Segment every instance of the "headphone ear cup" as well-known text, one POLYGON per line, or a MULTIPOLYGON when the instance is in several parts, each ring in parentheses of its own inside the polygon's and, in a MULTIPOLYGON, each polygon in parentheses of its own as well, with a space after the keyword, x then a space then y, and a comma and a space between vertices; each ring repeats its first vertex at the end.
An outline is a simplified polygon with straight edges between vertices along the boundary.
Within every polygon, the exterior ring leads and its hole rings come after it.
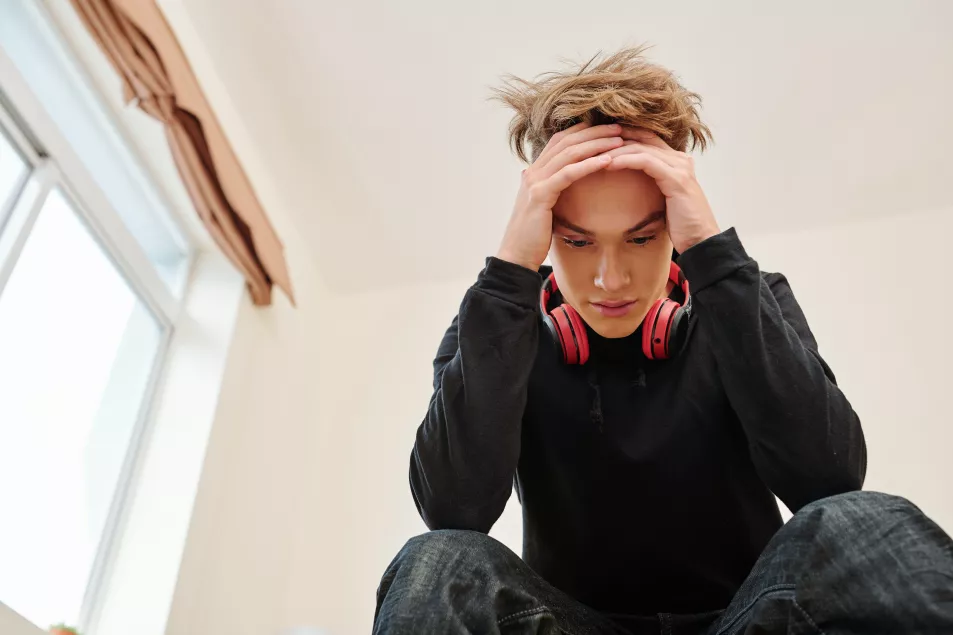
POLYGON ((683 349, 688 339, 689 327, 689 313, 683 305, 675 311, 671 319, 671 323, 669 331, 668 345, 669 355, 674 356, 678 355, 683 349))
POLYGON ((563 304, 552 311, 551 315, 556 325, 558 336, 562 349, 565 363, 570 364, 578 364, 578 348, 576 344, 571 323, 563 304))
POLYGON ((571 306, 564 304, 550 312, 558 332, 558 338, 562 346, 564 357, 564 361, 568 364, 583 364, 588 360, 589 350, 585 329, 580 316, 571 306))
POLYGON ((578 312, 570 305, 564 303, 563 307, 569 319, 572 326, 576 344, 578 351, 578 364, 582 365, 588 361, 589 355, 589 345, 588 338, 584 322, 578 312))
POLYGON ((653 341, 654 335, 654 327, 658 317, 659 312, 664 301, 660 299, 653 303, 645 317, 642 324, 642 349, 644 354, 648 359, 652 360, 656 359, 654 351, 653 341))
POLYGON ((557 327, 551 315, 544 313, 542 316, 543 322, 553 341, 559 346, 561 355, 565 355, 561 339, 558 332, 557 327))
POLYGON ((673 320, 680 306, 677 302, 667 298, 658 300, 653 304, 643 322, 642 344, 643 352, 648 359, 653 360, 667 359, 670 355, 670 349, 669 342, 673 320))

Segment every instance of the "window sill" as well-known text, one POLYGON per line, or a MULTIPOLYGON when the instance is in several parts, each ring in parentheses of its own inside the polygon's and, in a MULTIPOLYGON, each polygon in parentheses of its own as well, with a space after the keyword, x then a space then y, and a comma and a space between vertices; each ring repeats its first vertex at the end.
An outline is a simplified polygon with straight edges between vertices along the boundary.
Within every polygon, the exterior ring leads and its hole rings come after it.
POLYGON ((4 604, 0 603, 0 633, 7 635, 43 635, 44 631, 15 612, 4 604))

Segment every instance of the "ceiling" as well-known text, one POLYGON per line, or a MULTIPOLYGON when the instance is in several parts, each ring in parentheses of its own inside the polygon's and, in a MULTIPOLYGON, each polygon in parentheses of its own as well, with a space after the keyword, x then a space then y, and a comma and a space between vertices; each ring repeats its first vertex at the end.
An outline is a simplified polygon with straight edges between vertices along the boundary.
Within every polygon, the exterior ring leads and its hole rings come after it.
POLYGON ((565 0, 484 1, 281 0, 266 7, 258 0, 184 0, 190 18, 271 174, 316 264, 332 290, 347 292, 474 275, 487 255, 495 251, 517 188, 520 166, 506 146, 507 112, 486 98, 503 73, 530 76, 559 67, 560 59, 581 59, 628 44, 652 42, 651 58, 677 71, 685 85, 704 96, 703 117, 715 133, 715 147, 698 160, 699 177, 723 226, 736 225, 742 233, 781 231, 953 205, 953 123, 950 118, 953 101, 953 2, 842 0, 838 2, 683 1, 601 0, 596 11, 565 0))

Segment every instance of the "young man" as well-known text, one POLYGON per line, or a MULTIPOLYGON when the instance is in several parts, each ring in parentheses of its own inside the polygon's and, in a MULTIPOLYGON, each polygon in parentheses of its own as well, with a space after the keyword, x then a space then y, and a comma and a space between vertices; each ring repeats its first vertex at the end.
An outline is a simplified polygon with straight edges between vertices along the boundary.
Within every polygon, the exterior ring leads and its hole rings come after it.
POLYGON ((520 157, 529 161, 501 247, 466 294, 434 360, 434 395, 417 437, 410 463, 410 483, 420 514, 433 532, 411 540, 387 571, 378 592, 376 633, 953 633, 953 542, 912 504, 900 498, 862 492, 867 453, 859 419, 838 386, 783 275, 762 273, 733 230, 722 231, 697 180, 686 149, 707 144, 710 134, 697 115, 698 96, 685 90, 669 72, 646 61, 640 50, 627 50, 567 74, 550 74, 535 82, 513 80, 499 94, 516 112, 510 137, 520 157), (502 512, 515 482, 524 520, 523 560, 485 535, 502 512), (796 514, 783 528, 775 494, 796 514), (550 256, 554 281, 542 263, 550 256))

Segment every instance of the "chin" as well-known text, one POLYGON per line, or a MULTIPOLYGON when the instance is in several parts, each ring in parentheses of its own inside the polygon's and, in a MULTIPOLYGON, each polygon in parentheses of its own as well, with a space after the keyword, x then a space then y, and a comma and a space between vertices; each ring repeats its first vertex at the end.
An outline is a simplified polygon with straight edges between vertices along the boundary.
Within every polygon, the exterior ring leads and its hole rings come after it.
POLYGON ((644 318, 644 315, 618 317, 608 318, 598 314, 584 317, 588 325, 599 335, 608 339, 619 339, 627 337, 633 334, 638 328, 644 318))

